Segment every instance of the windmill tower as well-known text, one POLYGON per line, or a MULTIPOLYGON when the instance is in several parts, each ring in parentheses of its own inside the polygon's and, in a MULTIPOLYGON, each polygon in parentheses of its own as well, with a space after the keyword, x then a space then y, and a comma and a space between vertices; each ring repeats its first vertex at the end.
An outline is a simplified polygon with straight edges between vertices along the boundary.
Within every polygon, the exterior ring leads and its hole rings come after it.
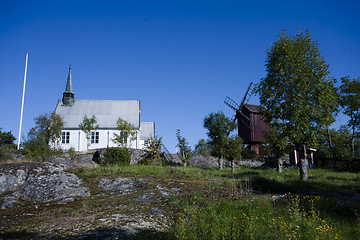
POLYGON ((234 100, 227 96, 224 101, 225 104, 235 111, 234 122, 237 121, 238 125, 238 135, 243 139, 243 143, 248 145, 250 149, 255 151, 260 155, 261 149, 261 143, 264 142, 265 135, 269 130, 269 125, 265 122, 265 118, 262 112, 264 111, 263 106, 247 104, 251 96, 251 92, 253 84, 251 82, 247 89, 240 105, 235 102, 234 100))

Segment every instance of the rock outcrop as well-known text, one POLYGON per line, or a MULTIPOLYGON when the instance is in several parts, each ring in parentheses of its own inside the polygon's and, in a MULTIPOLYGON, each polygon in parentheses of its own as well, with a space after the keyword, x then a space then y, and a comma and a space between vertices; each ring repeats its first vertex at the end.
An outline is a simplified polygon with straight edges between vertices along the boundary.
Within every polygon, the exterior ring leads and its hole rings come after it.
POLYGON ((28 200, 34 202, 46 202, 62 200, 76 197, 89 196, 90 193, 88 188, 81 186, 82 182, 75 174, 64 172, 65 166, 51 163, 13 163, 11 164, 4 164, 0 165, 0 195, 7 192, 11 193, 3 198, 1 208, 13 207, 18 200, 28 200))

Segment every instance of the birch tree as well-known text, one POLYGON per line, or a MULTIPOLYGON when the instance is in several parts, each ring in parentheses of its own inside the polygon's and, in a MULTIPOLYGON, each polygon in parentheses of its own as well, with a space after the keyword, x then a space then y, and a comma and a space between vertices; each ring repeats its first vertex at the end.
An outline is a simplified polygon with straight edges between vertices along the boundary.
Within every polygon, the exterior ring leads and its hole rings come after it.
POLYGON ((334 86, 335 80, 328 77, 329 72, 328 67, 324 59, 319 50, 318 43, 312 40, 310 32, 307 30, 291 37, 284 29, 280 34, 279 39, 272 44, 271 48, 267 51, 266 68, 267 76, 260 81, 257 87, 256 91, 259 95, 261 104, 266 108, 265 114, 271 126, 274 122, 288 138, 291 145, 295 146, 298 150, 303 149, 304 154, 302 155, 299 166, 300 178, 304 180, 308 180, 306 165, 306 151, 307 147, 316 147, 319 136, 323 132, 322 130, 330 125, 334 122, 334 114, 338 106, 338 96, 334 86))

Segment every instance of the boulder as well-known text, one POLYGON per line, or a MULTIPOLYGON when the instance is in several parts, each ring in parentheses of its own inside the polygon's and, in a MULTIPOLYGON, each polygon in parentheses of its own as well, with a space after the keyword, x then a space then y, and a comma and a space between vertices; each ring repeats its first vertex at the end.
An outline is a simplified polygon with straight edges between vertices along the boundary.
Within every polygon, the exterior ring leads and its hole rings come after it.
POLYGON ((0 194, 4 194, 8 191, 10 195, 4 195, 3 199, 2 208, 13 206, 16 201, 20 199, 36 202, 48 202, 73 197, 89 196, 90 192, 88 188, 81 186, 82 182, 75 174, 64 172, 65 166, 51 163, 12 163, 10 164, 0 164, 0 194))

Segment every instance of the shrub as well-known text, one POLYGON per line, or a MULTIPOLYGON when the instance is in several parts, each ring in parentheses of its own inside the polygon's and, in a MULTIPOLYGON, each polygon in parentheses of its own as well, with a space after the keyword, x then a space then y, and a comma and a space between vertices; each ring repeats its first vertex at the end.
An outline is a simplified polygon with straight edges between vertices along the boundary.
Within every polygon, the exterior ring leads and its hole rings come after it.
POLYGON ((104 164, 109 165, 116 165, 114 164, 121 165, 129 165, 131 160, 131 156, 127 148, 111 147, 113 148, 107 148, 106 152, 104 154, 104 164))
POLYGON ((41 137, 31 136, 26 141, 22 143, 23 147, 23 153, 29 157, 32 158, 42 161, 45 161, 47 156, 51 155, 51 151, 50 146, 46 143, 45 139, 41 137))
POLYGON ((1 147, 0 148, 0 162, 8 160, 12 160, 13 158, 9 152, 5 149, 1 147))
POLYGON ((243 152, 241 154, 243 159, 256 159, 257 157, 257 153, 254 151, 247 148, 245 148, 243 152))

